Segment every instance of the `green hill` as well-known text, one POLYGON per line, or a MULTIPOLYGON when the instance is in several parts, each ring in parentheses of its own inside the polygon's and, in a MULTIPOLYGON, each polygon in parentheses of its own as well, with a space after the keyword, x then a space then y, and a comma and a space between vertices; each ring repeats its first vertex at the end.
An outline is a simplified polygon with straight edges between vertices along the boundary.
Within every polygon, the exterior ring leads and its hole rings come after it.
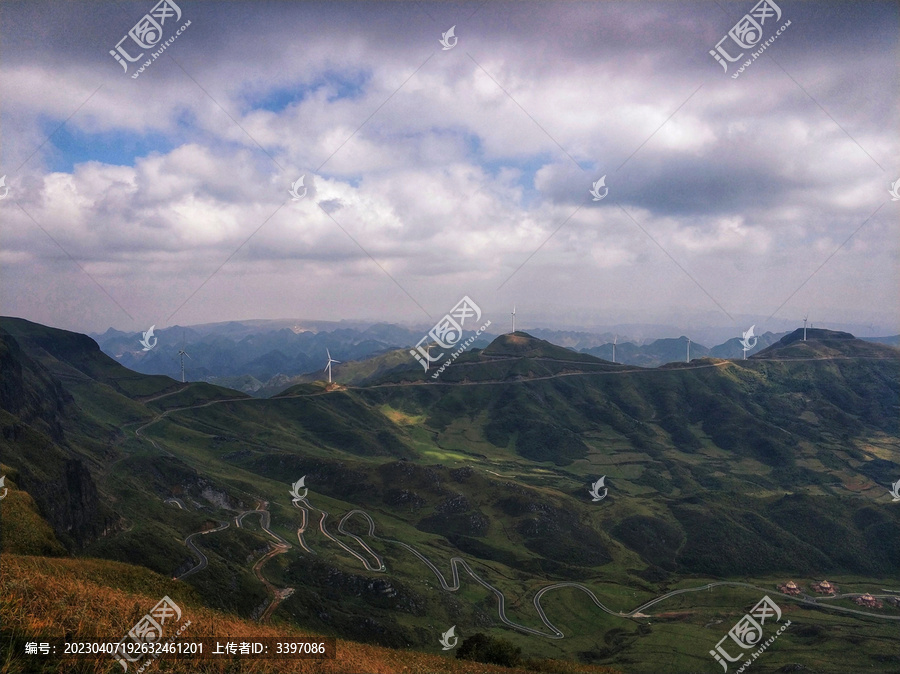
MULTIPOLYGON (((344 362, 333 366, 333 380, 348 385, 361 385, 384 376, 389 373, 409 370, 412 360, 407 349, 399 349, 357 361, 344 362)), ((259 395, 268 396, 278 395, 298 384, 311 383, 317 381, 323 381, 327 375, 323 372, 317 372, 273 381, 259 391, 259 395)))
POLYGON ((798 329, 782 338, 774 344, 753 356, 760 359, 823 358, 847 357, 854 358, 895 358, 898 352, 897 348, 878 343, 857 339, 850 333, 811 328, 806 331, 807 339, 803 339, 804 329, 798 329))
POLYGON ((516 357, 550 359, 587 363, 596 363, 601 360, 586 354, 580 354, 541 339, 534 338, 526 332, 517 331, 517 332, 503 335, 497 338, 487 347, 481 351, 482 357, 516 357))
MULTIPOLYGON (((398 648, 435 649, 435 634, 454 624, 464 633, 483 631, 512 639, 529 657, 548 656, 604 664, 629 663, 629 671, 655 671, 660 647, 673 654, 673 672, 711 668, 707 644, 692 650, 715 615, 738 616, 757 591, 717 590, 705 598, 681 594, 652 609, 653 625, 600 612, 587 598, 568 589, 548 594, 543 608, 567 638, 549 641, 501 625, 494 592, 462 572, 458 592, 444 591, 423 554, 449 579, 450 557, 459 556, 504 596, 511 621, 542 630, 531 600, 536 591, 557 581, 590 585, 614 611, 626 611, 677 587, 697 587, 713 577, 772 589, 775 579, 832 579, 858 591, 894 587, 900 574, 900 512, 886 487, 900 477, 897 409, 900 402, 900 350, 827 331, 808 331, 806 342, 792 334, 743 362, 704 358, 653 370, 617 365, 518 333, 500 337, 485 349, 466 352, 435 380, 413 362, 356 386, 302 383, 271 399, 255 399, 226 389, 131 373, 104 356, 89 339, 14 319, 1 319, 3 369, 1 450, 17 490, 28 492, 50 528, 33 543, 50 554, 61 554, 54 537, 71 553, 137 564, 172 578, 195 567, 198 557, 184 542, 192 533, 209 566, 184 578, 206 606, 254 620, 265 615, 275 587, 294 590, 278 601, 272 616, 316 632, 398 648), (271 531, 293 547, 265 562, 261 584, 255 566, 273 542, 256 514, 237 526, 235 517, 263 508, 271 515, 271 531), (312 504, 303 540, 297 535, 304 518, 287 491, 302 476, 312 504), (367 569, 363 540, 383 559, 385 571, 367 569), (609 496, 593 503, 587 489, 604 474, 609 496), (660 616, 678 607, 687 607, 679 619, 660 616)), ((826 611, 803 618, 836 644, 848 644, 826 611)), ((808 642, 784 640, 794 662, 822 665, 808 642)), ((882 622, 847 614, 840 619, 873 639, 881 639, 882 622)), ((850 662, 839 651, 824 671, 845 671, 850 662)), ((876 666, 883 649, 873 647, 866 666, 876 666)), ((885 604, 884 615, 900 615, 885 604)))

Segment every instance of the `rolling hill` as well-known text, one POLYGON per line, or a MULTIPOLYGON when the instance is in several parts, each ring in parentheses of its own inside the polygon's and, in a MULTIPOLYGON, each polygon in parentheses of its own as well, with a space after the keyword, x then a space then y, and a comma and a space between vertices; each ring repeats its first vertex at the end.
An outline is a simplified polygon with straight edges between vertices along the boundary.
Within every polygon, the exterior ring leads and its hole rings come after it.
MULTIPOLYGON (((853 592, 895 587, 900 573, 900 510, 891 501, 887 486, 900 477, 900 350, 824 330, 786 336, 744 361, 703 358, 652 369, 616 364, 554 345, 519 331, 464 354, 436 379, 413 362, 361 376, 361 385, 302 383, 266 400, 216 387, 130 372, 108 357, 88 338, 14 319, 1 319, 3 462, 49 527, 31 546, 4 550, 100 558, 144 567, 170 578, 195 569, 199 554, 184 542, 193 534, 208 564, 184 578, 203 607, 248 619, 277 620, 313 632, 387 647, 439 652, 436 637, 453 624, 465 635, 480 631, 510 639, 529 657, 548 657, 655 673, 663 651, 673 671, 712 671, 710 620, 732 621, 779 581, 829 578, 853 592), (581 591, 563 588, 544 595, 545 620, 535 612, 534 593, 557 583, 580 583, 599 595, 611 613, 600 611, 581 591), (587 488, 605 474, 608 497, 593 503, 587 488), (310 493, 304 500, 290 499, 289 486, 302 476, 310 493), (446 589, 454 556, 463 560, 456 589, 446 589), (712 581, 726 584, 701 594, 671 594, 712 581), (666 600, 641 614, 635 608, 659 596, 666 600), (505 601, 508 625, 498 611, 498 591, 505 601), (547 620, 565 636, 551 640, 547 620), (274 554, 279 539, 292 546, 274 554)), ((783 636, 768 662, 846 672, 851 637, 866 640, 865 667, 890 664, 890 636, 900 612, 888 602, 868 619, 839 611, 855 606, 845 597, 829 609, 783 598, 805 630, 783 636), (820 640, 828 639, 830 660, 822 664, 820 640)))

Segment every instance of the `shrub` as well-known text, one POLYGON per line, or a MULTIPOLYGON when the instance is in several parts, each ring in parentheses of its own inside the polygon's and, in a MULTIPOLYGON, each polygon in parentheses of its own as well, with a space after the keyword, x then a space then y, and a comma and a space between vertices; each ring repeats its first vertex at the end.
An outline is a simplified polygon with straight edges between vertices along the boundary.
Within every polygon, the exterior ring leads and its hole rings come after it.
POLYGON ((457 658, 510 667, 515 667, 521 663, 521 649, 506 639, 491 637, 482 633, 477 633, 465 639, 457 651, 457 658))

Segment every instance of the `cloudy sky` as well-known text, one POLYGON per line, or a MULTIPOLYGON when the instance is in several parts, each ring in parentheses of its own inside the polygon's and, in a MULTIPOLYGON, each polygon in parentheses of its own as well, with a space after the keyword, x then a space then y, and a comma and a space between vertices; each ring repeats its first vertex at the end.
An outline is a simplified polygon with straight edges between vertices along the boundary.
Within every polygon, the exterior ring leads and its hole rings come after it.
MULTIPOLYGON (((515 2, 439 3, 187 2, 156 7, 153 2, 27 2, 0 5, 0 170, 9 193, 0 202, 0 312, 74 330, 130 330, 252 318, 367 319, 430 325, 467 294, 498 324, 516 304, 520 326, 607 325, 626 322, 721 325, 744 329, 754 319, 758 332, 793 325, 808 311, 815 325, 859 323, 880 334, 900 332, 900 205, 888 192, 898 177, 898 3, 886 2, 823 3, 780 0, 756 10, 763 39, 744 50, 728 34, 754 7, 754 2, 515 2), (140 29, 145 14, 156 15, 163 37, 140 29), (709 52, 718 44, 732 58, 726 73, 709 52), (142 71, 138 70, 166 40, 170 44, 142 71)), ((738 31, 748 45, 757 37, 738 31)))

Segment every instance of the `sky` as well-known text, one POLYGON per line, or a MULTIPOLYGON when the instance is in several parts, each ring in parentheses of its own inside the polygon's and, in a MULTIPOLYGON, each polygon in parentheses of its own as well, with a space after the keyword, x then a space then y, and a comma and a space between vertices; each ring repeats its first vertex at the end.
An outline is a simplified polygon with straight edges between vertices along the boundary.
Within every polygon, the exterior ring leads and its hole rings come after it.
POLYGON ((736 337, 754 321, 757 333, 800 325, 805 314, 816 327, 856 324, 871 335, 900 333, 900 197, 898 150, 898 2, 474 2, 42 2, 3 2, 0 24, 0 313, 76 331, 139 330, 231 320, 291 317, 432 325, 466 295, 497 325, 516 307, 518 327, 606 326, 626 323, 733 326, 736 337))

